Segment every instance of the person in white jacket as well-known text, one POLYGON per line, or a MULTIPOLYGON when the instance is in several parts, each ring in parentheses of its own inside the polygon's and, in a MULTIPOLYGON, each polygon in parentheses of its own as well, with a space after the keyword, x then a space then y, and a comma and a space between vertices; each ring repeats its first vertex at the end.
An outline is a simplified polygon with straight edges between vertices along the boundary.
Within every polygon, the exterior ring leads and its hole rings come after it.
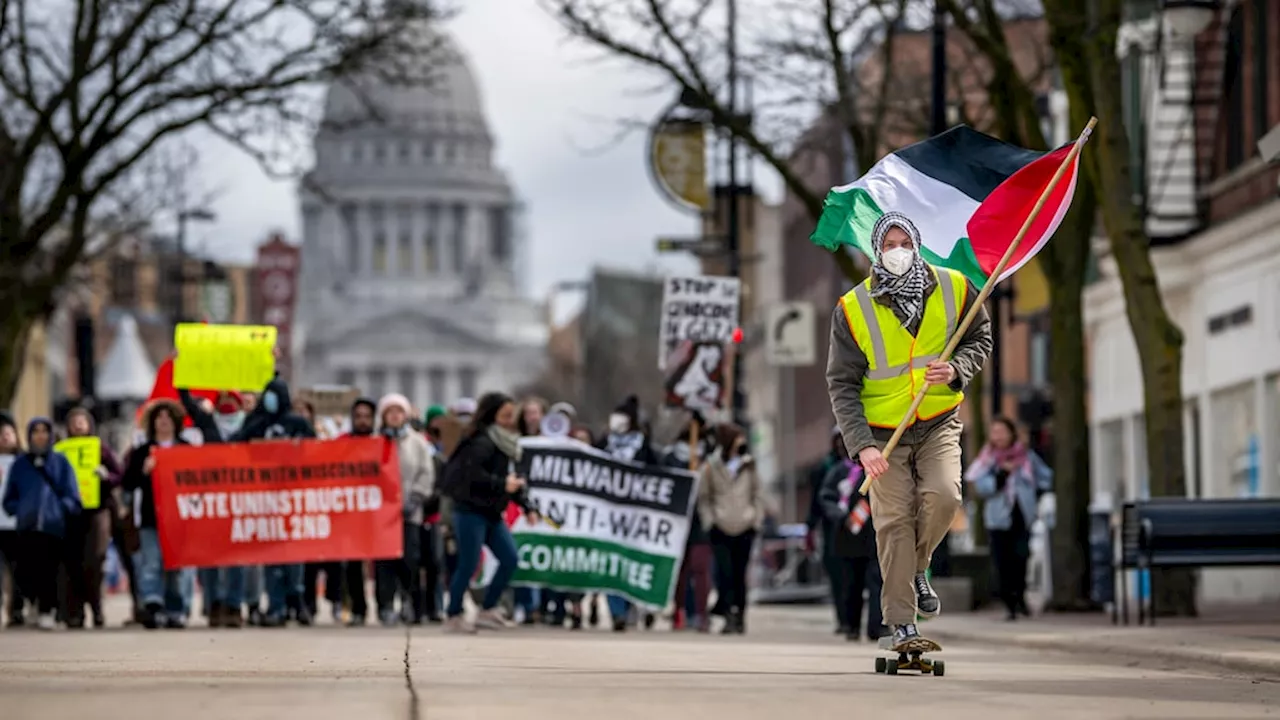
POLYGON ((424 519, 424 504, 435 491, 434 449, 422 435, 414 431, 408 424, 412 409, 407 398, 399 394, 388 394, 379 401, 377 411, 381 434, 396 445, 402 488, 403 516, 403 554, 401 559, 376 561, 375 566, 375 591, 380 622, 385 626, 396 624, 395 597, 400 596, 400 618, 408 624, 416 620, 412 593, 417 584, 420 558, 420 528, 424 519))

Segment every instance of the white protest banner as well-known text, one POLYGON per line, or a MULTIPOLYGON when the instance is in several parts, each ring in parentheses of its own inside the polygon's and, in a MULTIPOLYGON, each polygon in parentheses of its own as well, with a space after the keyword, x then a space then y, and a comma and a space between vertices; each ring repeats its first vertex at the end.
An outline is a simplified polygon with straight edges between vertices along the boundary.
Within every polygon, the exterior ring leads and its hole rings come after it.
POLYGON ((697 497, 697 476, 683 469, 644 465, 614 459, 602 451, 571 439, 534 437, 521 440, 523 451, 517 472, 528 480, 530 501, 548 520, 532 525, 522 516, 512 528, 517 548, 518 565, 513 584, 577 592, 602 592, 621 595, 644 607, 663 608, 674 592, 697 497))
POLYGON ((678 348, 681 342, 730 344, 739 322, 740 283, 736 278, 716 276, 669 277, 665 281, 660 330, 658 368, 666 371, 668 359, 678 348))

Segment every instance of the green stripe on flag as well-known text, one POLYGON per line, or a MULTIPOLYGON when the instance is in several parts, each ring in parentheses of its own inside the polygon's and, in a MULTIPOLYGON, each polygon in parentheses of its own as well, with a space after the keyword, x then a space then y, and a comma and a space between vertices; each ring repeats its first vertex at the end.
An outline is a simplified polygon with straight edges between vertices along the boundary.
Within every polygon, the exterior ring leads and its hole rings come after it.
POLYGON ((512 582, 518 584, 525 583, 564 591, 605 592, 623 595, 635 602, 652 607, 663 607, 669 602, 674 585, 677 558, 644 552, 615 542, 556 534, 517 532, 514 536, 517 548, 518 566, 512 582))
MULTIPOLYGON (((870 259, 875 259, 870 237, 875 224, 884 213, 870 193, 858 187, 830 191, 825 201, 823 213, 810 239, 813 243, 830 251, 835 251, 843 245, 854 247, 870 259)), ((985 284, 987 277, 981 268, 967 237, 962 237, 955 243, 949 256, 944 258, 926 247, 921 248, 922 257, 931 265, 948 268, 959 272, 978 288, 985 284)))

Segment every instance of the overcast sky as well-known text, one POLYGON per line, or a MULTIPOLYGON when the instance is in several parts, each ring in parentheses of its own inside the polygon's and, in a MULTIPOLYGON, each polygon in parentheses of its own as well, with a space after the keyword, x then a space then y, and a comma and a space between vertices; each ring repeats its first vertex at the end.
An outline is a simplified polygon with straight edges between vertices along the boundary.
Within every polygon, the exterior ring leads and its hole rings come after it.
MULTIPOLYGON (((670 207, 650 184, 645 163, 645 139, 639 132, 605 151, 599 151, 618 131, 608 119, 654 117, 668 97, 644 93, 653 83, 651 76, 627 74, 623 68, 588 62, 589 52, 566 42, 558 25, 532 2, 505 0, 466 0, 463 11, 450 28, 470 58, 497 141, 496 160, 507 171, 528 209, 525 222, 532 246, 529 288, 541 299, 555 282, 585 279, 594 265, 643 271, 686 272, 696 266, 687 258, 658 255, 654 250, 654 237, 664 234, 689 235, 697 230, 694 218, 670 207)), ((270 181, 252 161, 212 140, 199 139, 203 174, 200 186, 221 192, 213 205, 219 219, 211 225, 190 227, 194 247, 229 260, 249 262, 257 245, 274 229, 283 229, 289 239, 298 242, 299 217, 294 183, 270 181)))

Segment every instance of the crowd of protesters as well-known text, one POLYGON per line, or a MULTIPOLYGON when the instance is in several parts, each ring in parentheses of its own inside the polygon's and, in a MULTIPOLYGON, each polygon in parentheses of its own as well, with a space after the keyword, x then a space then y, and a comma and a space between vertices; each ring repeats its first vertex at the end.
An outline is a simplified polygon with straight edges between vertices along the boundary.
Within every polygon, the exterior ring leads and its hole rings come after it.
POLYGON ((193 622, 198 590, 203 621, 213 628, 308 626, 316 622, 322 592, 335 623, 361 627, 372 620, 384 625, 440 623, 454 633, 541 623, 577 629, 601 625, 604 610, 614 632, 656 625, 654 609, 636 608, 624 597, 508 587, 516 568, 516 547, 508 525, 511 511, 536 515, 524 478, 514 472, 521 454, 520 437, 541 434, 548 413, 567 423, 569 436, 622 460, 691 469, 700 473, 698 498, 670 617, 672 628, 709 632, 717 615, 724 634, 746 631, 747 565, 765 517, 763 490, 742 429, 730 424, 711 426, 696 413, 670 447, 654 445, 635 396, 624 399, 598 432, 579 422, 573 406, 530 398, 520 401, 499 392, 429 408, 420 417, 402 394, 356 400, 341 425, 317 416, 310 403, 292 398, 287 384, 276 378, 260 393, 221 392, 214 399, 199 399, 182 390, 177 400, 154 400, 140 411, 136 438, 119 455, 102 442, 99 507, 86 509, 73 465, 54 446, 58 437, 93 436, 95 418, 81 407, 69 411, 61 428, 48 418, 33 419, 21 435, 10 416, 0 413, 0 560, 5 626, 34 625, 41 629, 105 627, 103 567, 112 548, 126 577, 132 610, 124 625, 178 630, 193 622), (403 488, 403 553, 399 559, 194 569, 165 569, 152 485, 156 448, 292 438, 328 439, 344 436, 381 436, 395 445, 403 488), (498 566, 483 591, 471 589, 486 546, 498 566), (444 444, 447 426, 463 429, 448 453, 444 444), (369 605, 368 579, 373 580, 373 606, 369 605), (463 612, 468 597, 477 612, 463 612))

